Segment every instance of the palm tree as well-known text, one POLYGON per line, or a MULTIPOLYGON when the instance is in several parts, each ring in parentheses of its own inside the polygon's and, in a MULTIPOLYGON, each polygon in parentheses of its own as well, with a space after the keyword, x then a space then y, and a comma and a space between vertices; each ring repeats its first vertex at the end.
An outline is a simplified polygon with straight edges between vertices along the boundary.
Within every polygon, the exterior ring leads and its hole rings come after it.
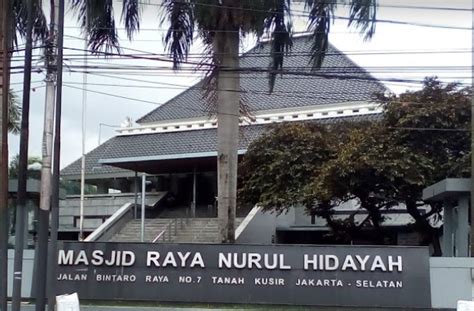
MULTIPOLYGON (((20 146, 17 201, 16 232, 23 232, 22 228, 25 223, 25 217, 24 208, 26 200, 27 170, 29 119, 29 98, 31 75, 31 63, 32 41, 43 43, 48 36, 48 29, 46 20, 41 6, 42 0, 11 0, 8 5, 12 5, 8 11, 11 15, 11 24, 7 26, 14 28, 12 35, 11 42, 7 42, 6 46, 9 47, 16 45, 18 48, 18 43, 21 39, 25 41, 25 52, 24 83, 21 113, 20 146)), ((23 235, 17 234, 15 238, 15 252, 14 271, 21 273, 22 269, 23 247, 23 235)), ((21 290, 22 278, 14 278, 13 284, 12 299, 12 311, 20 310, 21 290)), ((2 163, 4 167, 8 163, 2 163)), ((3 166, 2 170, 6 170, 3 166)))
MULTIPOLYGON (((326 0, 163 0, 160 8, 162 16, 161 23, 167 25, 168 29, 164 37, 167 51, 172 59, 174 69, 178 70, 181 64, 185 63, 196 33, 204 45, 208 62, 201 62, 200 66, 207 69, 206 83, 204 85, 206 97, 216 106, 218 125, 218 203, 219 231, 221 242, 234 243, 237 178, 237 157, 240 95, 239 52, 239 43, 241 38, 248 35, 254 35, 259 40, 267 36, 271 41, 271 62, 267 71, 269 75, 269 90, 272 91, 277 73, 282 73, 284 57, 292 45, 292 5, 298 2, 304 4, 304 13, 308 19, 308 32, 312 33, 311 63, 313 70, 317 70, 321 65, 328 47, 328 34, 338 6, 345 6, 349 7, 348 26, 355 25, 368 40, 375 32, 375 23, 377 0, 358 0, 346 1, 326 0)), ((97 52, 106 51, 120 51, 114 17, 113 0, 92 1, 86 0, 73 0, 79 21, 88 35, 90 49, 97 52)), ((130 40, 140 27, 141 5, 148 5, 137 0, 122 0, 122 20, 130 40)))
POLYGON ((13 134, 19 134, 20 132, 21 109, 21 106, 18 100, 18 99, 17 95, 10 90, 9 95, 9 99, 8 104, 9 102, 8 111, 8 131, 13 134))

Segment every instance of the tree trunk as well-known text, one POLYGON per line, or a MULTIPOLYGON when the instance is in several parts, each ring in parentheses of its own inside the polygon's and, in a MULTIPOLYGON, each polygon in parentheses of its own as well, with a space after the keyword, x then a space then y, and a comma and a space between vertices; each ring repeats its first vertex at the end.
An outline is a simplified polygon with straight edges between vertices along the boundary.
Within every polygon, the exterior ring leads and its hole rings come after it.
POLYGON ((51 18, 50 31, 52 34, 49 39, 51 44, 45 49, 45 61, 47 70, 46 79, 46 90, 44 120, 42 147, 42 163, 40 193, 40 202, 38 216, 38 251, 36 283, 36 311, 44 311, 46 303, 47 260, 48 256, 49 217, 50 211, 52 188, 51 190, 52 178, 52 156, 53 136, 54 116, 55 96, 56 90, 55 86, 56 76, 56 57, 57 27, 58 13, 57 15, 58 0, 54 0, 51 10, 51 18))
POLYGON ((19 159, 18 170, 18 185, 16 211, 15 238, 14 276, 13 282, 12 305, 12 311, 20 311, 22 279, 23 261, 23 255, 25 228, 26 219, 25 215, 27 190, 27 176, 28 154, 29 132, 29 119, 30 99, 31 77, 32 47, 33 14, 33 1, 27 1, 27 24, 25 54, 24 76, 23 87, 22 112, 21 126, 19 159))
POLYGON ((433 228, 426 218, 421 214, 415 201, 407 200, 405 203, 407 208, 407 212, 415 219, 415 227, 420 236, 427 237, 428 242, 433 246, 433 256, 441 256, 442 252, 440 243, 439 238, 439 234, 435 228, 433 228))
POLYGON ((219 60, 219 70, 217 80, 217 111, 218 127, 217 131, 218 135, 218 206, 219 238, 222 243, 235 243, 235 228, 236 206, 238 152, 239 135, 239 123, 240 83, 239 72, 234 69, 239 69, 239 31, 230 31, 228 32, 218 32, 214 40, 214 54, 219 60))
POLYGON ((0 280, 0 310, 7 310, 7 294, 8 256, 8 130, 9 78, 10 54, 8 50, 10 46, 10 41, 11 27, 9 15, 9 0, 0 0, 0 51, 1 55, 0 66, 0 86, 0 137, 1 141, 0 146, 0 234, 0 273, 3 277, 0 280))

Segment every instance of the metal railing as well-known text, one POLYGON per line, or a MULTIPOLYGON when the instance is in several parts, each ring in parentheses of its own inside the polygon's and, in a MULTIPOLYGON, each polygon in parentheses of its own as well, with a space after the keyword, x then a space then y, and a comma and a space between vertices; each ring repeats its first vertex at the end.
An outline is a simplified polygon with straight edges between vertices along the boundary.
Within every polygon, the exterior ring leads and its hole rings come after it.
POLYGON ((152 243, 165 242, 171 242, 173 237, 177 236, 178 232, 178 226, 179 224, 181 230, 182 230, 187 226, 189 222, 189 218, 187 217, 185 218, 176 218, 172 219, 172 221, 167 224, 164 229, 160 231, 152 241, 152 243))

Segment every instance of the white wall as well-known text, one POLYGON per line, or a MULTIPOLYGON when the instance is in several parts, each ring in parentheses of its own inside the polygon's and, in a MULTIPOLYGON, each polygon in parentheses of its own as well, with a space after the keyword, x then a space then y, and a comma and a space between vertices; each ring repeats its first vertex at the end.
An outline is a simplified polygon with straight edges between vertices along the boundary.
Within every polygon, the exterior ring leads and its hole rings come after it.
POLYGON ((473 300, 474 296, 473 287, 474 258, 448 257, 432 257, 430 260, 430 269, 431 287, 432 307, 435 308, 456 308, 457 302, 459 300, 473 300))

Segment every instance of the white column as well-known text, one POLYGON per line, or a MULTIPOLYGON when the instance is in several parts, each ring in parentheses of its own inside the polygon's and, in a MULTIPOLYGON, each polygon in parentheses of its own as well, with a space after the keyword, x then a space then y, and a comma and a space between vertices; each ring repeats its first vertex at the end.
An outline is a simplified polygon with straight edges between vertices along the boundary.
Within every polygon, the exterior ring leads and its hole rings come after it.
POLYGON ((142 177, 142 189, 141 208, 141 242, 144 242, 145 222, 145 202, 146 182, 146 176, 143 172, 142 177))
POLYGON ((457 212, 457 223, 455 237, 455 241, 456 257, 468 257, 469 233, 469 196, 462 196, 458 201, 458 205, 456 210, 457 212))

